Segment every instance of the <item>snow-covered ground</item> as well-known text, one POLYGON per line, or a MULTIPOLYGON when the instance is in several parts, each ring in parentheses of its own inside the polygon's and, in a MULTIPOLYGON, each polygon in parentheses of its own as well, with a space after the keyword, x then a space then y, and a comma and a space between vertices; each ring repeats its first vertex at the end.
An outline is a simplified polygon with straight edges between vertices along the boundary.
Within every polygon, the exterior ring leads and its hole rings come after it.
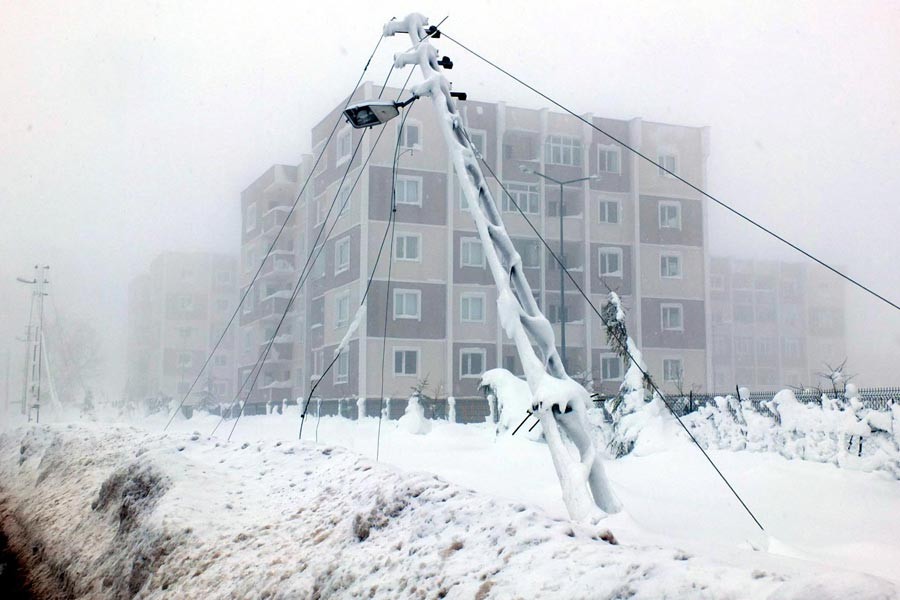
POLYGON ((603 530, 569 525, 547 448, 520 435, 495 437, 493 426, 435 422, 427 435, 411 435, 395 422, 382 422, 381 465, 374 462, 377 419, 322 418, 314 445, 315 422, 307 423, 302 444, 297 442, 298 414, 290 410, 284 415, 243 417, 230 443, 207 437, 217 419, 204 415, 177 421, 162 435, 163 419, 151 418, 133 426, 59 425, 12 429, 0 437, 0 515, 42 535, 42 567, 84 593, 123 592, 138 590, 146 597, 300 597, 327 596, 426 597, 542 597, 588 598, 627 597, 797 598, 893 598, 900 582, 900 483, 883 473, 860 472, 763 453, 712 451, 712 456, 772 536, 764 537, 697 451, 675 435, 654 452, 608 462, 608 475, 627 512, 604 523, 620 543, 614 546, 597 539, 603 530))

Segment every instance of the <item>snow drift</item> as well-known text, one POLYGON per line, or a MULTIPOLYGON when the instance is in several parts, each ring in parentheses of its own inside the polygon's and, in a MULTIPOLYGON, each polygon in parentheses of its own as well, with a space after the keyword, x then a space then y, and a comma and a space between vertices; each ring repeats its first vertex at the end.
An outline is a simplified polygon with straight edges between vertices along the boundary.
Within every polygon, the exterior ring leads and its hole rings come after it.
POLYGON ((531 507, 497 501, 423 474, 405 474, 337 448, 275 442, 225 443, 195 435, 150 434, 125 426, 106 428, 68 425, 22 428, 0 435, 1 517, 12 547, 25 559, 39 588, 77 597, 108 598, 307 598, 330 597, 420 598, 559 597, 573 598, 666 597, 822 597, 895 598, 894 586, 872 577, 840 573, 818 578, 803 564, 752 552, 746 567, 736 567, 667 547, 612 545, 602 529, 553 519, 531 507))

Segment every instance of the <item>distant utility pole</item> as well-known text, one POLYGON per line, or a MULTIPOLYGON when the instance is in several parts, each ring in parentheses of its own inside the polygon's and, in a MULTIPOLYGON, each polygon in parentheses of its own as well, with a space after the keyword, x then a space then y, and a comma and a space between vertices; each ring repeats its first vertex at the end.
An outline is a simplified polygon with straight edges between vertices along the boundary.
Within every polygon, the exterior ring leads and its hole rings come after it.
POLYGON ((25 378, 22 403, 22 412, 28 415, 28 420, 31 421, 31 408, 35 409, 36 421, 39 423, 41 394, 41 387, 43 363, 43 330, 44 298, 48 295, 44 288, 49 282, 47 277, 48 265, 34 265, 34 276, 30 279, 22 277, 17 277, 18 282, 32 286, 32 297, 26 336, 26 353, 25 378), (36 302, 38 310, 38 323, 36 329, 34 325, 34 312, 36 302), (28 407, 28 398, 30 394, 34 401, 32 406, 28 407))

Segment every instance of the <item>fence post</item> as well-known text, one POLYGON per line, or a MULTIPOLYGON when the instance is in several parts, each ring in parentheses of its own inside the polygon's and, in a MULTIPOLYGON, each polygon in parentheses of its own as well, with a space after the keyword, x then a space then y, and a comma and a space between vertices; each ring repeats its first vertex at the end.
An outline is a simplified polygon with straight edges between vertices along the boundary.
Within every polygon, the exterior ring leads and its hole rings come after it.
POLYGON ((689 412, 693 412, 694 408, 693 399, 693 390, 690 390, 689 395, 689 412))

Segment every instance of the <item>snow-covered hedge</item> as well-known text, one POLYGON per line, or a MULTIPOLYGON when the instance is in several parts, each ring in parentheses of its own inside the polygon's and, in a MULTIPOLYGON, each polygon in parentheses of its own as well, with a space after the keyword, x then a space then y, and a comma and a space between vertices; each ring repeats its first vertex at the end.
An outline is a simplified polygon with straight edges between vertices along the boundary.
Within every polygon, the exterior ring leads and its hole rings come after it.
POLYGON ((741 401, 731 396, 717 397, 714 403, 705 405, 682 418, 697 440, 705 446, 720 449, 776 452, 788 458, 797 458, 868 471, 880 470, 900 479, 900 406, 894 406, 889 413, 867 409, 855 398, 846 399, 823 396, 820 404, 799 403, 790 390, 782 390, 757 410, 746 400, 741 401))

